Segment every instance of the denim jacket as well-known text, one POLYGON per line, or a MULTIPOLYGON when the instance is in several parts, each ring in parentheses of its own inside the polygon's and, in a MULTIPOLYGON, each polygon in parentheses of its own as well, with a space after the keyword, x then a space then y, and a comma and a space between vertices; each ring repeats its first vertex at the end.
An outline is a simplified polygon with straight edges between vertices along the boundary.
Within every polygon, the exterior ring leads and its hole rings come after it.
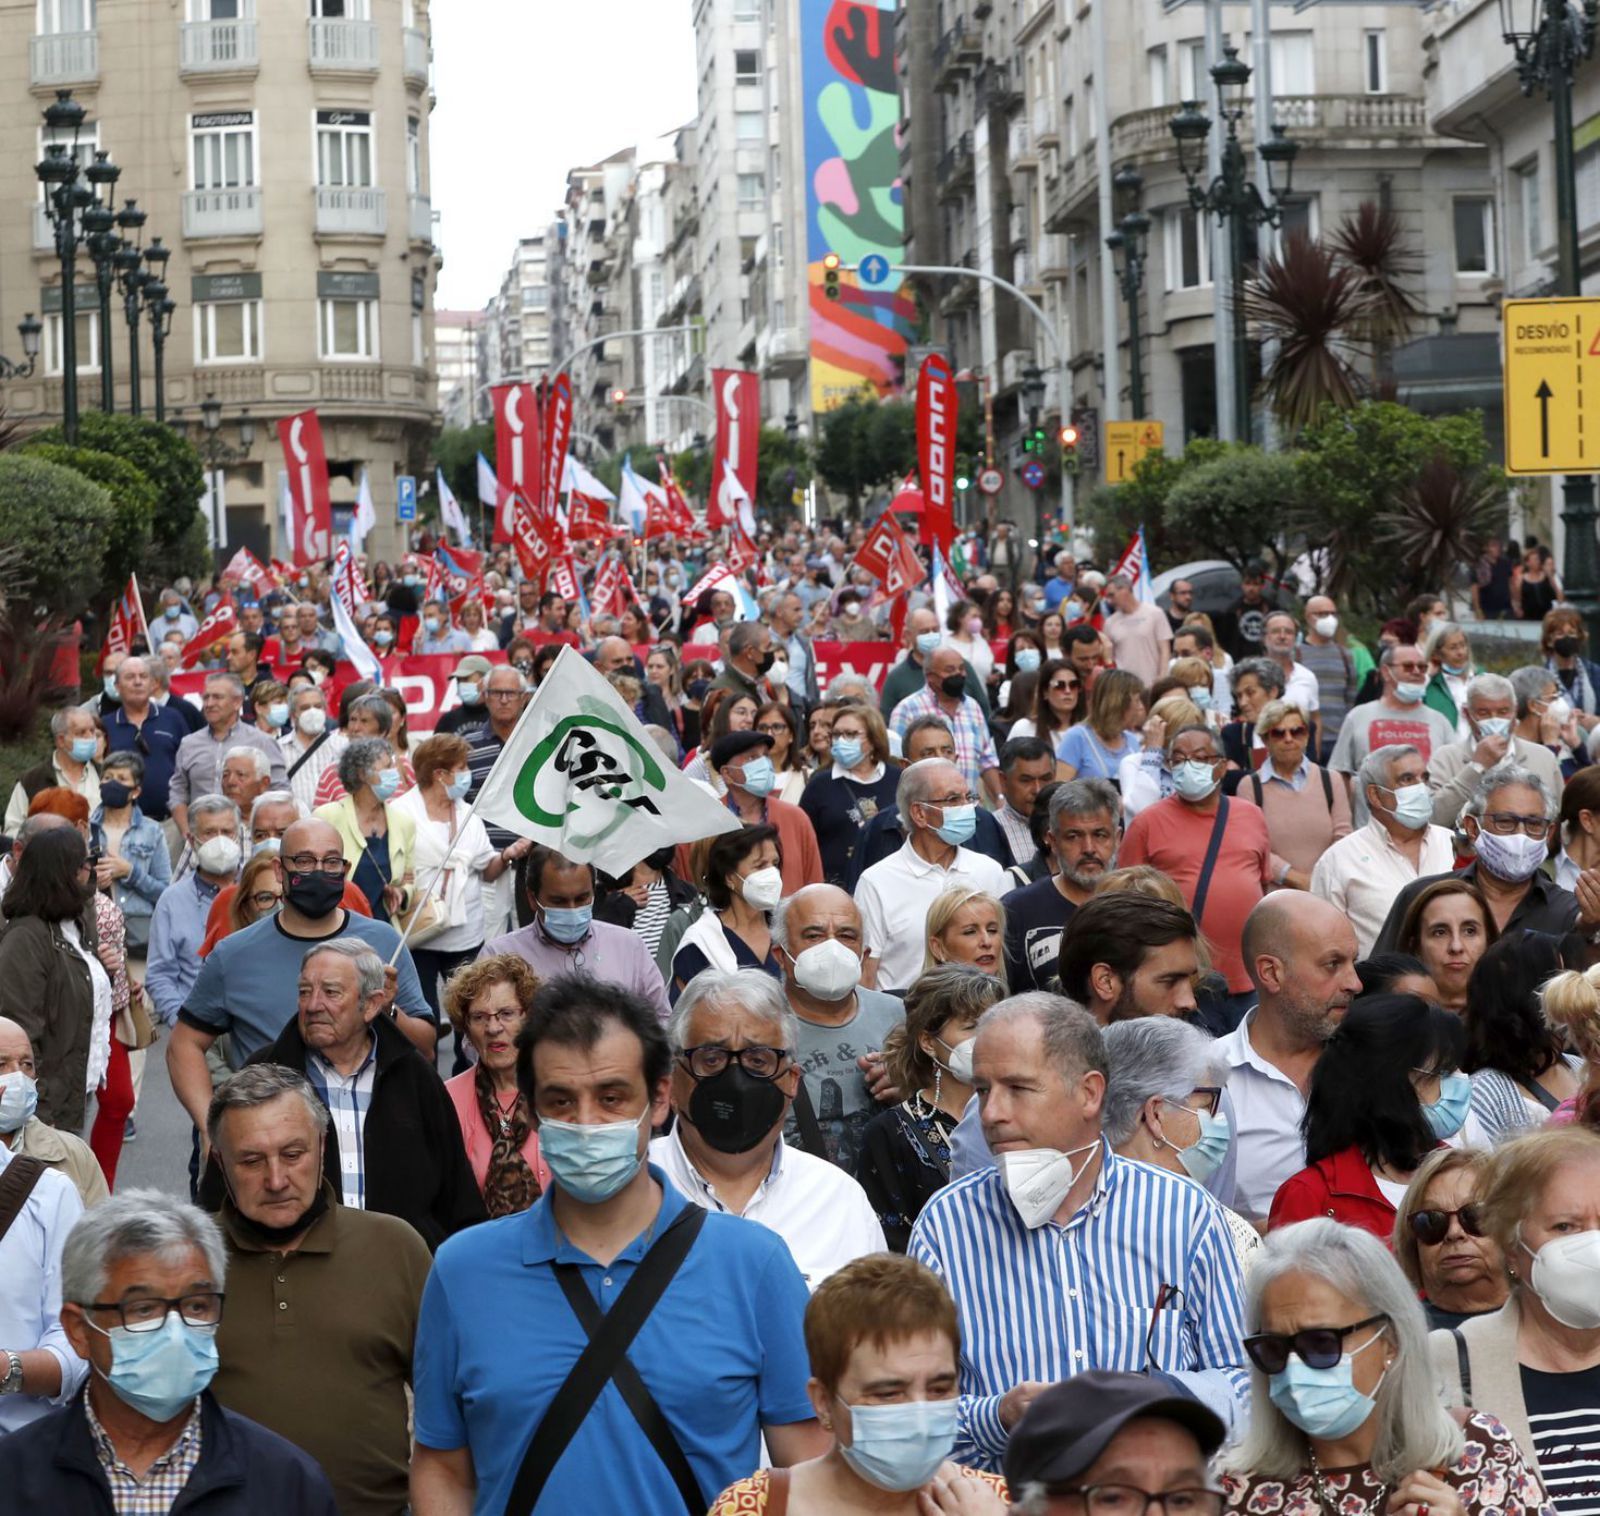
MULTIPOLYGON (((114 883, 114 897, 129 923, 130 945, 142 946, 148 939, 149 923, 156 902, 171 880, 171 859, 163 827, 144 815, 136 805, 130 808, 131 823, 123 835, 120 854, 132 867, 132 872, 114 883)), ((91 845, 95 850, 104 851, 103 807, 96 807, 90 817, 91 845)))

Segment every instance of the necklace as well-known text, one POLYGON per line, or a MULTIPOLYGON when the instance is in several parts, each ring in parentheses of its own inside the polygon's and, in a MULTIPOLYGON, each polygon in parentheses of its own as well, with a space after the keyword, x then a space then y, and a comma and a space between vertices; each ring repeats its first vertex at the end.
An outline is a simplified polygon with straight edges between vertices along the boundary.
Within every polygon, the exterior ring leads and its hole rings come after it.
MULTIPOLYGON (((1338 1516, 1338 1508, 1333 1501, 1314 1449, 1308 1439, 1307 1448, 1311 1471, 1313 1491, 1323 1516, 1338 1516)), ((1368 1502, 1368 1512, 1381 1513, 1385 1508, 1390 1488, 1386 1482, 1380 1484, 1376 1498, 1368 1502)))
POLYGON ((503 1103, 498 1095, 491 1090, 491 1095, 494 1103, 497 1122, 501 1137, 506 1137, 509 1133, 512 1125, 511 1116, 521 1092, 514 1092, 508 1105, 503 1103))

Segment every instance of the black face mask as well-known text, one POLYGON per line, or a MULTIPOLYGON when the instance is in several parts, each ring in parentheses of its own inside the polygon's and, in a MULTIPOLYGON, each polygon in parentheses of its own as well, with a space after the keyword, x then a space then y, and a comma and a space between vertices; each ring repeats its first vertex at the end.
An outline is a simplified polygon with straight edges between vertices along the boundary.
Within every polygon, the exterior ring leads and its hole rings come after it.
POLYGON ((951 674, 940 681, 941 692, 948 698, 954 699, 960 697, 964 694, 966 686, 965 674, 951 674))
POLYGON ((747 1152, 770 1133, 783 1114, 784 1094, 775 1082, 750 1076, 739 1064, 731 1061, 721 1073, 696 1083, 688 1105, 687 1117, 706 1142, 716 1151, 732 1155, 747 1152))
POLYGON ((114 810, 123 808, 128 804, 132 794, 131 786, 117 781, 103 780, 100 789, 103 806, 114 810))
POLYGON ((257 1222, 244 1215, 234 1201, 237 1229, 248 1239, 268 1249, 278 1249, 294 1241, 328 1211, 327 1193, 320 1186, 311 1204, 299 1218, 286 1225, 270 1227, 257 1222))
POLYGON ((1558 636, 1552 640, 1552 650, 1558 657, 1571 657, 1577 654, 1581 645, 1578 637, 1570 635, 1558 636))
POLYGON ((302 914, 313 919, 328 915, 340 904, 344 890, 344 878, 319 872, 298 874, 285 872, 285 900, 302 914))
POLYGON ((756 668, 759 674, 764 675, 769 671, 776 659, 776 650, 769 647, 767 651, 758 657, 756 668))

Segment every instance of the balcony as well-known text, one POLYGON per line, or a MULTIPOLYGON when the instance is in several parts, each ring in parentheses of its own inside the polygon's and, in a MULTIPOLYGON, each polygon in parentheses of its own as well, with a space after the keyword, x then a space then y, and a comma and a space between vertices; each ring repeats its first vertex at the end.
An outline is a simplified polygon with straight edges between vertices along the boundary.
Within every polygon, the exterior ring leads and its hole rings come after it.
POLYGON ((938 167, 939 192, 942 198, 947 198, 972 182, 974 166, 972 133, 966 132, 942 155, 938 167))
POLYGON ((386 191, 369 187, 318 187, 315 191, 315 231, 317 235, 383 237, 387 230, 386 191))
POLYGON ((33 86, 50 86, 98 82, 100 69, 97 30, 34 35, 30 40, 30 79, 33 86))
POLYGON ((1064 279, 1070 276, 1069 238, 1062 233, 1048 233, 1038 238, 1035 247, 1036 262, 1045 280, 1064 279))
MULTIPOLYGON (((1290 95, 1274 97, 1273 120, 1285 126, 1304 143, 1313 138, 1326 139, 1329 145, 1361 144, 1364 148, 1378 141, 1415 143, 1422 138, 1435 136, 1429 127, 1425 101, 1414 96, 1364 95, 1290 95)), ((1112 126, 1112 150, 1115 161, 1134 153, 1156 153, 1170 157, 1174 145, 1169 126, 1174 111, 1170 106, 1132 112, 1119 118, 1112 126)), ((1242 140, 1254 142, 1253 113, 1249 103, 1239 127, 1242 140)))
POLYGON ((312 71, 347 72, 376 72, 379 63, 377 26, 374 22, 341 18, 312 18, 309 23, 309 64, 312 71))
POLYGON ((792 378, 805 371, 810 355, 806 333, 796 328, 788 327, 772 331, 767 335, 762 365, 763 374, 769 378, 792 378))
POLYGON ((376 402, 384 399, 383 372, 375 366, 364 367, 353 363, 349 366, 326 366, 320 370, 320 391, 322 399, 332 401, 349 401, 376 402))
POLYGON ((403 64, 404 76, 408 82, 426 84, 429 78, 430 48, 428 35, 417 28, 405 28, 403 34, 403 64))
POLYGON ((431 245, 433 241, 433 215, 430 197, 413 193, 408 196, 408 233, 410 242, 431 245))
POLYGON ((260 187, 247 186, 189 192, 183 195, 183 233, 186 239, 259 237, 264 231, 262 193, 260 187))
POLYGON ((1036 168, 1039 163, 1034 149, 1030 125, 1026 117, 1018 116, 1009 122, 1007 150, 1009 166, 1013 169, 1036 168))
MULTIPOLYGON (((1058 118, 1050 100, 1039 99, 1034 102, 1032 113, 1032 136, 1035 147, 1058 146, 1060 142, 1058 118)), ((1169 120, 1172 113, 1168 109, 1165 114, 1169 120)))
MULTIPOLYGON (((971 51, 965 20, 958 20, 936 43, 933 54, 934 81, 937 88, 944 89, 951 87, 959 74, 965 73, 969 66, 969 56, 971 51)), ((981 54, 981 39, 978 48, 981 54)))
POLYGON ((187 22, 180 27, 180 71, 186 74, 256 71, 259 66, 258 22, 253 18, 187 22))

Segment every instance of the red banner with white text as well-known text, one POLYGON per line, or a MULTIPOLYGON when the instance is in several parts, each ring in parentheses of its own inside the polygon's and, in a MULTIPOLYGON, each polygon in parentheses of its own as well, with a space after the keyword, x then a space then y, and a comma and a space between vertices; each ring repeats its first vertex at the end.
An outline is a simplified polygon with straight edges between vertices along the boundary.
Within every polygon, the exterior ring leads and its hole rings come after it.
POLYGON ((573 401, 570 375, 562 372, 548 388, 544 410, 544 482, 541 503, 546 511, 554 512, 560 498, 573 422, 573 401))
POLYGON ((292 563, 298 567, 325 561, 332 553, 331 524, 331 498, 326 454, 317 411, 309 410, 278 421, 278 432, 285 459, 289 487, 292 534, 292 563))
POLYGON ((542 468, 542 412, 533 386, 519 383, 491 387, 496 449, 496 473, 502 505, 496 517, 494 544, 516 542, 512 500, 518 494, 537 504, 544 488, 542 468))
POLYGON ((953 507, 958 401, 953 375, 948 361, 938 354, 930 354, 921 365, 917 394, 917 423, 919 471, 926 504, 926 526, 929 540, 947 556, 954 537, 953 507))
POLYGON ((712 388, 717 418, 717 435, 708 506, 708 525, 714 528, 739 519, 738 503, 725 481, 725 466, 734 475, 751 501, 757 494, 760 417, 760 379, 758 373, 741 370, 713 370, 712 388))

